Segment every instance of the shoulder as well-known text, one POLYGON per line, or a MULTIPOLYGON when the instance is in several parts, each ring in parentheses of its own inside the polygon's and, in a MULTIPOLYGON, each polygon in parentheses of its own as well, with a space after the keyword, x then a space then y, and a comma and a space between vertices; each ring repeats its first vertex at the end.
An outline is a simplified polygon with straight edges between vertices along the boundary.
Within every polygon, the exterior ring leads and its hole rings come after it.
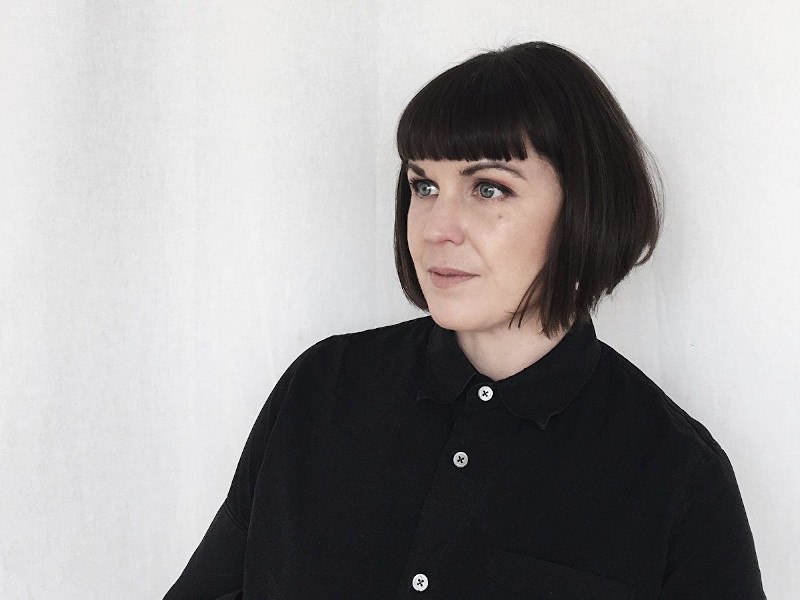
POLYGON ((362 377, 366 374, 386 375, 390 368, 410 363, 423 357, 433 320, 430 315, 410 320, 361 330, 335 334, 322 339, 305 349, 290 368, 303 373, 304 377, 312 379, 318 383, 321 379, 335 387, 337 380, 354 376, 362 377))
POLYGON ((589 445, 594 451, 593 463, 606 470, 612 481, 629 483, 635 481, 649 491, 644 497, 651 501, 654 493, 660 498, 672 522, 691 509, 689 503, 692 499, 715 494, 732 502, 739 502, 737 485, 733 467, 726 453, 706 426, 695 418, 640 369, 629 360, 604 342, 600 342, 601 352, 598 369, 593 377, 595 397, 587 416, 595 421, 587 424, 585 429, 596 443, 589 445))
POLYGON ((351 332, 334 334, 318 341, 306 349, 303 354, 318 355, 333 352, 338 348, 349 347, 356 351, 361 350, 368 350, 372 355, 376 349, 403 341, 426 338, 433 324, 433 320, 429 315, 405 321, 351 332))
POLYGON ((376 345, 391 344, 414 339, 419 340, 426 336, 433 324, 433 320, 429 315, 409 320, 340 335, 347 338, 349 344, 355 348, 364 348, 373 351, 376 345))
POLYGON ((609 410, 622 428, 645 448, 657 448, 672 454, 687 466, 695 467, 701 460, 717 461, 729 467, 728 458, 707 427, 691 415, 638 367, 609 345, 601 341, 601 387, 605 393, 609 410))
POLYGON ((617 406, 610 410, 614 430, 622 435, 612 436, 617 447, 626 450, 624 458, 617 452, 615 463, 605 465, 614 478, 624 470, 648 491, 639 497, 651 513, 665 516, 666 568, 662 591, 662 597, 731 597, 764 598, 752 534, 733 467, 726 453, 705 425, 693 417, 630 361, 607 345, 602 344, 602 387, 608 392, 604 406, 617 406))
POLYGON ((433 319, 429 316, 414 319, 370 329, 363 330, 342 335, 348 346, 348 359, 357 361, 361 364, 391 360, 395 360, 410 354, 416 354, 425 349, 429 333, 433 325, 433 319))

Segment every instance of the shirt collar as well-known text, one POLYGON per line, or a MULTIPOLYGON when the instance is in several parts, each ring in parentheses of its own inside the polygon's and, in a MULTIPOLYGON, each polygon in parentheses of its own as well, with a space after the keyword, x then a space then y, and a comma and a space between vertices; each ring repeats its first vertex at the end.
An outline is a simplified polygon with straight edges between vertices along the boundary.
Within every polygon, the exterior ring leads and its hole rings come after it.
POLYGON ((550 418, 564 410, 595 369, 600 353, 600 345, 590 316, 587 312, 582 319, 577 320, 557 345, 541 358, 521 371, 509 377, 495 382, 475 369, 459 346, 455 331, 442 328, 433 320, 426 351, 426 372, 417 399, 428 398, 440 404, 448 404, 454 402, 475 377, 483 378, 501 398, 509 411, 517 417, 533 420, 544 430, 550 418))

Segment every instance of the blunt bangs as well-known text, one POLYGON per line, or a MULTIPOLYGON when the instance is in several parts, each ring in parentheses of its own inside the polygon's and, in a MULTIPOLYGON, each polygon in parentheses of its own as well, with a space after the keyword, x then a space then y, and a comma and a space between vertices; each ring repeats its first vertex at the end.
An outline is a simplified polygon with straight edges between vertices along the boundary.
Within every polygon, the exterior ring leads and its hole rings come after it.
POLYGON ((547 103, 541 100, 542 90, 530 86, 531 77, 524 78, 514 61, 490 51, 449 69, 431 81, 413 97, 400 117, 397 132, 397 149, 402 160, 511 160, 528 158, 526 147, 528 143, 538 152, 547 156, 553 145, 554 115, 544 114, 538 107, 546 109, 547 103))

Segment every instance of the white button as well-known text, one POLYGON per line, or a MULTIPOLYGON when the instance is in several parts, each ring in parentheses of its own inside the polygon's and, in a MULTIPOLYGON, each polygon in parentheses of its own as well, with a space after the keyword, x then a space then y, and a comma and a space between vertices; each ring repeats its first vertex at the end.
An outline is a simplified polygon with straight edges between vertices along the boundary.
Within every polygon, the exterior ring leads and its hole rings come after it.
POLYGON ((479 388, 478 393, 479 398, 484 401, 487 401, 491 399, 493 395, 493 391, 491 387, 487 386, 483 386, 479 388))
POLYGON ((466 453, 460 451, 455 453, 453 457, 453 462, 457 467, 462 468, 468 463, 468 457, 466 453))
POLYGON ((412 579, 412 585, 416 591, 423 591, 427 588, 428 584, 428 579, 426 575, 421 573, 416 575, 412 579))

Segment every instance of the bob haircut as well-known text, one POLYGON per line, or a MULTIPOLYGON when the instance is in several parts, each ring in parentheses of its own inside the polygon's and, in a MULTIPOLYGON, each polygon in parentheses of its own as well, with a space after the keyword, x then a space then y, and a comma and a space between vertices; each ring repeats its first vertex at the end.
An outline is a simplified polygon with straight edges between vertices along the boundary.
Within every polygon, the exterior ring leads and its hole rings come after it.
POLYGON ((394 239, 395 264, 404 294, 417 308, 428 310, 411 258, 407 238, 407 221, 411 192, 407 177, 408 160, 506 160, 527 158, 526 143, 555 168, 563 193, 562 205, 549 241, 545 263, 521 299, 508 324, 519 318, 519 328, 526 311, 537 310, 544 335, 550 337, 569 327, 573 319, 585 320, 604 294, 608 294, 635 267, 645 263, 653 253, 662 224, 661 181, 656 163, 605 84, 587 64, 567 49, 545 42, 528 42, 477 55, 435 77, 412 98, 399 119, 396 143, 401 162, 396 191, 394 239))

